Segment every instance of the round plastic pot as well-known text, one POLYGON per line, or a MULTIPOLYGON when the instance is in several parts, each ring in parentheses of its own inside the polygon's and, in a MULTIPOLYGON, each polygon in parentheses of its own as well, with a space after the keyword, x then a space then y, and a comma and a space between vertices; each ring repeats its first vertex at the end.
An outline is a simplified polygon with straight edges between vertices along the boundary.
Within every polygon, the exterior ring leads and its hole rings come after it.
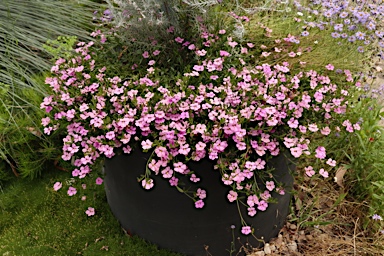
POLYGON ((170 186, 168 181, 159 176, 153 175, 155 186, 150 190, 143 189, 137 178, 144 174, 149 154, 137 150, 128 155, 119 155, 107 160, 105 164, 105 187, 108 202, 113 213, 123 227, 129 234, 136 235, 163 248, 187 255, 211 255, 216 256, 229 255, 231 250, 238 252, 242 246, 258 247, 263 244, 258 239, 268 242, 272 238, 276 237, 284 224, 289 211, 289 207, 291 196, 288 192, 294 180, 290 172, 295 168, 289 159, 281 154, 268 162, 269 166, 275 168, 274 176, 276 180, 284 183, 287 188, 285 195, 279 195, 273 192, 271 196, 277 199, 278 203, 270 203, 266 211, 258 211, 254 217, 249 217, 244 206, 239 204, 244 220, 254 228, 254 235, 245 236, 241 234, 241 222, 238 205, 228 201, 227 194, 230 188, 222 183, 219 171, 213 169, 214 163, 206 159, 199 162, 192 162, 188 163, 189 168, 194 171, 202 180, 196 184, 192 184, 188 179, 182 181, 196 191, 198 187, 207 190, 204 208, 196 209, 193 201, 174 187, 170 186))

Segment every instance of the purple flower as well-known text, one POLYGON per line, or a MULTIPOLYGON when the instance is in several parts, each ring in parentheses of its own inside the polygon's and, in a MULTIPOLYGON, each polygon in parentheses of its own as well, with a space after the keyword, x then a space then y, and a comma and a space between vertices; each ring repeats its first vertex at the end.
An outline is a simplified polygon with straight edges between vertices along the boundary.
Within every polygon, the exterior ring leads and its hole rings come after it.
POLYGON ((364 51, 364 47, 360 46, 357 48, 357 50, 358 52, 363 53, 364 51))
POLYGON ((372 22, 370 22, 365 26, 370 30, 375 30, 376 29, 376 25, 372 22))
POLYGON ((348 39, 349 42, 355 42, 356 41, 356 37, 352 35, 352 37, 351 35, 348 39))
POLYGON ((339 38, 340 36, 340 34, 336 32, 332 32, 331 35, 333 38, 339 38))
POLYGON ((331 18, 333 14, 332 10, 328 10, 324 12, 323 15, 327 18, 331 18))
POLYGON ((343 29, 343 24, 337 24, 334 26, 334 30, 337 31, 342 31, 343 29))
POLYGON ((343 19, 347 17, 348 16, 348 12, 343 11, 343 13, 342 11, 339 15, 339 17, 343 19))
POLYGON ((359 40, 364 40, 365 38, 365 33, 359 31, 355 33, 356 38, 359 40))

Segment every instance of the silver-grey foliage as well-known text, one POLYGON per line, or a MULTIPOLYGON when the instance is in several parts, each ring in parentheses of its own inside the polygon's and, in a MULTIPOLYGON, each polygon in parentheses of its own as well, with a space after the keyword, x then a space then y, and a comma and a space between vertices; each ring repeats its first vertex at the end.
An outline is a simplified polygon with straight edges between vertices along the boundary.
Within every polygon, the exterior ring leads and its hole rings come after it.
POLYGON ((183 30, 180 26, 180 20, 186 12, 194 12, 194 15, 190 15, 189 17, 200 15, 203 16, 211 6, 219 3, 221 1, 213 0, 107 0, 109 7, 113 14, 113 22, 118 27, 123 25, 134 26, 144 26, 157 26, 164 27, 173 26, 178 30, 183 30), (141 19, 145 21, 138 24, 137 19, 141 19))

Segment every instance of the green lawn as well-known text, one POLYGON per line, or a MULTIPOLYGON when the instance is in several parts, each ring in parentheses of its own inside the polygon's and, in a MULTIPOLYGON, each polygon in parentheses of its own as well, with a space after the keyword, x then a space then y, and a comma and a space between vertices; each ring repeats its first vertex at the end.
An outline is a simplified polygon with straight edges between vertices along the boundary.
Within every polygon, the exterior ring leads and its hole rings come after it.
POLYGON ((45 174, 40 178, 32 181, 28 180, 13 180, 5 184, 1 184, 0 191, 0 255, 77 255, 136 255, 140 256, 147 255, 178 255, 164 250, 159 250, 156 246, 149 244, 138 238, 125 235, 116 219, 114 218, 107 205, 102 186, 93 191, 89 197, 97 197, 97 215, 88 218, 84 212, 86 204, 70 202, 74 200, 81 201, 77 198, 71 198, 62 192, 55 192, 52 188, 53 181, 62 180, 70 176, 66 173, 51 172, 45 174))

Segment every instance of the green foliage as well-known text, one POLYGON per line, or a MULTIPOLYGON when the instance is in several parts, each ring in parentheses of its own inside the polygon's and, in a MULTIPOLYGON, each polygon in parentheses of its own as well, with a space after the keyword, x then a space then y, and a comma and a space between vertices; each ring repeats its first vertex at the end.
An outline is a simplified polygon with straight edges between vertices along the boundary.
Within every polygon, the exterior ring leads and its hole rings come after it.
POLYGON ((40 174, 44 166, 45 161, 54 159, 59 153, 53 143, 54 139, 49 140, 44 136, 40 130, 40 121, 45 112, 36 107, 31 106, 38 106, 42 99, 42 95, 32 88, 26 88, 17 92, 9 86, 2 84, 2 91, 0 95, 0 162, 3 162, 0 171, 0 180, 5 179, 11 170, 15 175, 19 174, 23 177, 28 177, 33 178, 40 174), (24 101, 28 98, 28 102, 24 101))
MULTIPOLYGON (((343 150, 348 160, 344 167, 348 169, 347 176, 349 180, 348 185, 351 193, 355 198, 361 202, 367 202, 369 206, 367 213, 369 219, 374 213, 384 217, 384 171, 384 128, 378 123, 382 120, 381 112, 381 107, 375 99, 368 98, 362 99, 357 103, 352 114, 357 118, 362 120, 361 129, 356 132, 356 136, 350 136, 346 137, 347 142, 343 150)), ((366 219, 365 226, 368 227, 371 222, 366 219)))
POLYGON ((65 58, 69 58, 70 57, 73 50, 73 47, 77 40, 77 36, 60 36, 55 40, 48 40, 43 46, 44 49, 51 55, 53 60, 57 60, 61 57, 65 58))
POLYGON ((139 256, 147 255, 170 256, 177 256, 178 254, 163 250, 159 250, 155 245, 150 244, 135 236, 131 237, 124 234, 119 224, 110 211, 106 202, 103 186, 98 186, 93 182, 87 184, 87 188, 83 191, 79 191, 74 197, 79 197, 83 192, 87 192, 87 201, 82 201, 77 198, 68 197, 65 193, 53 192, 52 185, 56 179, 62 180, 68 178, 68 173, 54 173, 50 172, 42 178, 31 181, 23 180, 17 182, 13 181, 0 188, 0 255, 16 256, 21 255, 53 255, 57 256, 76 255, 116 255, 139 256), (97 215, 88 218, 84 213, 90 203, 97 203, 97 215), (73 200, 84 203, 73 204, 73 200))

